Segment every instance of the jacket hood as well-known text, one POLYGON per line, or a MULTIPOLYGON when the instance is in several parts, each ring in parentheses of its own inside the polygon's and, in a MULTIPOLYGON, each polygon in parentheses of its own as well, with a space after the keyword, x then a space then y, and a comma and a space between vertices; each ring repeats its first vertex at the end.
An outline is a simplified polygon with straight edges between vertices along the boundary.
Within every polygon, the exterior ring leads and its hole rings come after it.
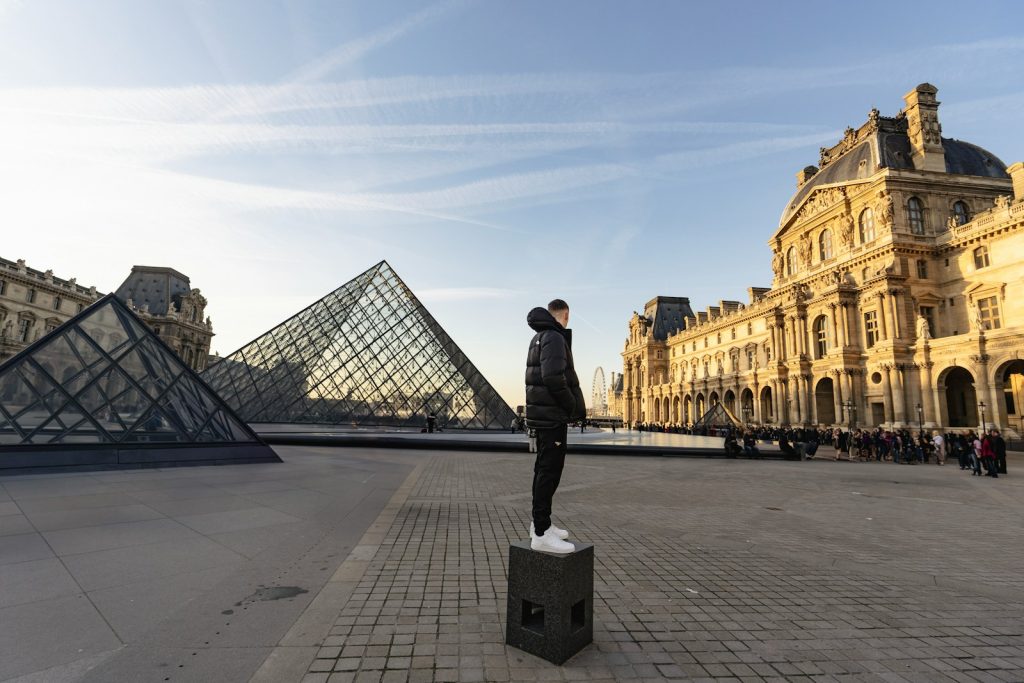
POLYGON ((534 330, 538 332, 549 330, 564 331, 564 329, 547 309, 542 307, 536 307, 529 312, 527 316, 527 324, 534 330))

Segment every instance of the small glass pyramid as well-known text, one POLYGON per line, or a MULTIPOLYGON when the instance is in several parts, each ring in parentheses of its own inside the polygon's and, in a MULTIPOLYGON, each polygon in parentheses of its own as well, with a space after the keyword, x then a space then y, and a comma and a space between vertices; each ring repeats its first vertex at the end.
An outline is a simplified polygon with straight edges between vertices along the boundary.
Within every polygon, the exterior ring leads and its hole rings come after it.
POLYGON ((364 426, 423 427, 432 413, 442 428, 508 429, 515 419, 514 413, 387 263, 382 261, 203 372, 203 377, 248 423, 298 423, 364 426))
POLYGON ((151 330, 111 293, 0 366, 0 451, 4 445, 39 446, 112 445, 131 446, 133 450, 152 446, 249 443, 263 445, 255 435, 151 330))
POLYGON ((695 422, 691 430, 694 433, 699 433, 699 429, 714 427, 742 427, 742 423, 721 403, 716 403, 699 419, 695 422))

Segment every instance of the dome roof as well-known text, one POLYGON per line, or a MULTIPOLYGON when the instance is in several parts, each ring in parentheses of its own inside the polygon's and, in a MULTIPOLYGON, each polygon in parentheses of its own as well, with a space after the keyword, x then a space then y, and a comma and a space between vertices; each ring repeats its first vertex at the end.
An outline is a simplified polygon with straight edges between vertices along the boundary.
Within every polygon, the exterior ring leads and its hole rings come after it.
MULTIPOLYGON (((788 223, 806 199, 817 189, 831 185, 847 183, 868 178, 882 168, 914 170, 912 150, 903 118, 889 119, 879 117, 878 124, 865 132, 871 122, 856 132, 848 129, 846 140, 856 139, 846 152, 822 149, 823 167, 802 185, 787 204, 780 219, 780 229, 788 223), (830 160, 837 153, 839 158, 830 160)), ((1005 164, 992 153, 976 145, 951 138, 942 138, 947 173, 995 178, 1009 178, 1005 164)))

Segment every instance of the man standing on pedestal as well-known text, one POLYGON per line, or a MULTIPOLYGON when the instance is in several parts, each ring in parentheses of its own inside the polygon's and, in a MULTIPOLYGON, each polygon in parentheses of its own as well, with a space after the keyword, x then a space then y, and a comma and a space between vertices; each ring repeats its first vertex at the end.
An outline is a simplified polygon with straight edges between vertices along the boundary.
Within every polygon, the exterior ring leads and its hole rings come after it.
POLYGON ((571 332, 568 328, 569 308, 565 301, 555 298, 546 309, 538 307, 529 312, 527 322, 536 333, 531 341, 528 353, 526 373, 526 425, 536 431, 537 456, 534 469, 531 544, 532 549, 558 553, 569 553, 575 550, 574 544, 564 541, 570 533, 551 524, 552 499, 560 480, 566 452, 568 422, 584 419, 586 412, 585 401, 573 363, 571 348, 571 332))

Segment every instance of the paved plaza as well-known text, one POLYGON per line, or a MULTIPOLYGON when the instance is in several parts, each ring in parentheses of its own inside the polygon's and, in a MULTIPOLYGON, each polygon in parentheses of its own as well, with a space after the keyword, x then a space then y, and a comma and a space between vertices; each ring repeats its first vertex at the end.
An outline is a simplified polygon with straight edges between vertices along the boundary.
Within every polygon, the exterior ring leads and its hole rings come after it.
POLYGON ((358 682, 614 680, 853 681, 1024 681, 1024 546, 1019 539, 1024 513, 1024 462, 1012 456, 1009 477, 975 478, 953 466, 706 459, 570 456, 556 501, 556 521, 595 546, 595 642, 560 668, 504 645, 505 579, 508 542, 525 537, 532 459, 526 454, 414 452, 278 447, 285 464, 45 477, 11 477, 0 480, 0 525, 15 532, 0 538, 0 681, 247 681, 358 682), (143 514, 141 506, 157 511, 161 534, 148 541, 110 521, 119 515, 143 514), (82 510, 79 532, 47 531, 45 508, 82 510), (191 498, 184 479, 204 495, 191 498), (185 536, 165 538, 175 524, 185 536))

